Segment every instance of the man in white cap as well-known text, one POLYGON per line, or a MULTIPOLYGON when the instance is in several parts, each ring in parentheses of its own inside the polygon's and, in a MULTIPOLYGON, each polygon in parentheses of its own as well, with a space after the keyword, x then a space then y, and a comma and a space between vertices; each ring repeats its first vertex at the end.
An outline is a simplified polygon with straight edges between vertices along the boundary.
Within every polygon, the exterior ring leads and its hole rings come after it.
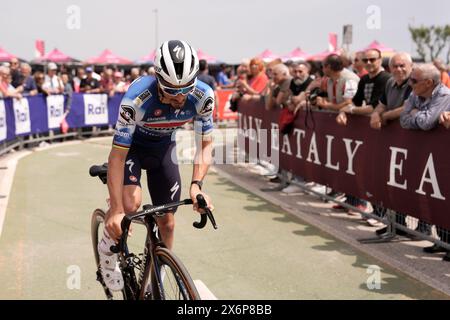
POLYGON ((61 94, 64 90, 64 86, 62 80, 57 75, 57 66, 54 62, 50 62, 47 67, 48 71, 47 70, 47 74, 45 77, 44 83, 42 87, 44 90, 50 94, 61 94))

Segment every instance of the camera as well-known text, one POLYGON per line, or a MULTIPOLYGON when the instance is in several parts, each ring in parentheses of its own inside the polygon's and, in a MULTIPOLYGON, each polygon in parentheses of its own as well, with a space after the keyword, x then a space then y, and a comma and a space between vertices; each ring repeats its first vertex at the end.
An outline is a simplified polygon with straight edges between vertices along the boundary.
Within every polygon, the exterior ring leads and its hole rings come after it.
POLYGON ((308 100, 311 105, 315 105, 317 101, 317 97, 321 96, 321 91, 319 87, 318 87, 311 89, 309 96, 308 95, 308 100))

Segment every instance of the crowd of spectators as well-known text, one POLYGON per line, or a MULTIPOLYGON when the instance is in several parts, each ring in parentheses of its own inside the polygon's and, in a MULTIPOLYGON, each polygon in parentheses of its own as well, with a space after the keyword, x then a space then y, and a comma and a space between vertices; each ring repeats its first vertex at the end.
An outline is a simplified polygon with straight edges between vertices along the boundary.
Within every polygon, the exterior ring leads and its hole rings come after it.
MULTIPOLYGON (((403 52, 398 52, 391 56, 386 64, 380 51, 375 48, 361 52, 357 52, 351 59, 345 55, 331 54, 320 63, 314 62, 292 62, 284 63, 280 60, 274 61, 262 67, 252 59, 249 64, 243 63, 238 69, 244 70, 245 76, 236 81, 236 92, 233 97, 231 108, 235 110, 239 109, 239 102, 246 100, 262 100, 267 110, 276 108, 287 109, 295 114, 309 109, 324 110, 336 113, 337 125, 346 126, 350 120, 349 114, 369 116, 367 125, 376 130, 381 130, 391 122, 398 120, 402 128, 416 130, 429 130, 440 125, 450 129, 450 90, 449 69, 439 60, 435 60, 431 63, 414 64, 410 54, 403 52), (263 71, 266 75, 265 79, 259 76, 261 90, 256 90, 252 85, 252 80, 263 71)), ((374 202, 370 207, 366 201, 347 194, 331 191, 329 195, 345 198, 344 202, 365 212, 372 206, 374 215, 383 217, 387 210, 374 202)), ((450 261, 450 252, 437 245, 424 248, 427 253, 446 252, 443 260, 450 261)), ((432 226, 419 220, 415 230, 430 235, 432 226)), ((286 194, 304 191, 295 182, 282 189, 286 194)), ((437 226, 437 232, 443 242, 450 243, 449 231, 437 226)), ((406 226, 407 213, 396 212, 396 223, 406 226)), ((358 214, 345 206, 335 205, 332 209, 350 214, 358 214)), ((311 189, 324 194, 328 189, 309 181, 311 189)), ((389 230, 385 227, 376 231, 379 236, 385 234, 389 230)), ((302 177, 292 177, 299 182, 303 182, 302 177)), ((397 230, 398 235, 408 235, 401 230, 397 230)), ((366 219, 370 224, 377 221, 371 219, 366 219)), ((271 181, 279 181, 279 177, 274 177, 271 181)))

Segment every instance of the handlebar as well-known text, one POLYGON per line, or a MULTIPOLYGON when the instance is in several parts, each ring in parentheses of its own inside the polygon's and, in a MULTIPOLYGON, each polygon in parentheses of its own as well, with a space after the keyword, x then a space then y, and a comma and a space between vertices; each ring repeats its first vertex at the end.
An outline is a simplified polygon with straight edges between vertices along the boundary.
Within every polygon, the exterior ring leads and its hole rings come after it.
MULTIPOLYGON (((159 206, 152 206, 148 209, 145 209, 132 215, 125 215, 121 222, 122 235, 120 237, 118 245, 111 246, 110 250, 114 253, 118 253, 122 251, 128 256, 128 251, 126 243, 130 226, 132 221, 138 218, 177 207, 183 205, 193 204, 193 201, 190 199, 186 199, 181 201, 173 203, 163 205, 159 206)), ((200 194, 196 197, 199 208, 203 209, 205 211, 201 215, 201 220, 193 223, 193 227, 200 229, 205 227, 208 217, 215 230, 218 228, 213 215, 211 211, 207 206, 206 201, 203 196, 200 194)))

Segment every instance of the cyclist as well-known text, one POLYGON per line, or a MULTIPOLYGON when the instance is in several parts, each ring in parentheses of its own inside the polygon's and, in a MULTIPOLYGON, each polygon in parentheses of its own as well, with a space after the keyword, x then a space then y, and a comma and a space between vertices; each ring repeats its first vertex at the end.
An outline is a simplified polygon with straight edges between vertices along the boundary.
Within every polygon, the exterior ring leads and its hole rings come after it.
MULTIPOLYGON (((120 224, 125 212, 129 213, 137 211, 141 204, 142 194, 141 183, 141 170, 147 170, 147 182, 153 206, 180 200, 181 186, 179 170, 176 160, 174 132, 193 118, 196 134, 201 138, 197 146, 190 189, 190 196, 194 203, 194 210, 199 211, 196 199, 197 194, 203 194, 209 208, 213 208, 208 196, 202 192, 202 182, 207 173, 212 157, 212 143, 214 92, 208 85, 198 80, 199 61, 195 50, 185 41, 173 40, 164 42, 158 50, 155 59, 156 78, 148 76, 140 77, 133 82, 121 101, 114 139, 108 161, 108 187, 110 199, 110 208, 107 213, 103 238, 99 243, 100 269, 106 284, 113 291, 121 290, 123 286, 123 278, 118 266, 117 255, 110 252, 110 247, 115 244, 122 232, 120 224)), ((174 234, 174 215, 175 209, 157 220, 162 239, 169 249, 172 247, 174 234)))

